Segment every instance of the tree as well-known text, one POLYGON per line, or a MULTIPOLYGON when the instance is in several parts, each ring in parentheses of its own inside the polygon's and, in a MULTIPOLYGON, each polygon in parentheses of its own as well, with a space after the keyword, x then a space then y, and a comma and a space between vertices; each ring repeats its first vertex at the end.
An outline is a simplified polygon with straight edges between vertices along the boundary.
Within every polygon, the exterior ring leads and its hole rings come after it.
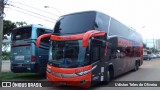
POLYGON ((4 35, 9 35, 11 32, 11 30, 17 27, 15 23, 10 21, 11 20, 3 20, 3 39, 4 39, 8 38, 4 35))
POLYGON ((2 52, 7 52, 8 48, 10 47, 10 42, 2 42, 2 52))
POLYGON ((17 27, 21 27, 25 25, 26 25, 28 24, 24 21, 19 21, 21 22, 17 22, 15 23, 17 27))
POLYGON ((152 49, 151 47, 152 52, 154 53, 158 53, 159 51, 153 47, 152 49))
POLYGON ((7 39, 6 35, 8 35, 12 32, 10 31, 14 29, 14 28, 21 27, 25 25, 26 25, 28 24, 24 21, 17 22, 13 22, 9 20, 3 20, 4 24, 3 22, 3 39, 7 39))

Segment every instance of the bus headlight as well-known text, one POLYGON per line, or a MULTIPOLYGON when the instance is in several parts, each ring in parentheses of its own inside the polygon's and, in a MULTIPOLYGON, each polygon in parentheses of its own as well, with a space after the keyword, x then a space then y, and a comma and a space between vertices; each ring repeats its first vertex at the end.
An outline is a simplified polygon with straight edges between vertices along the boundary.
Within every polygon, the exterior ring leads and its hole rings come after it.
POLYGON ((47 67, 47 72, 51 73, 51 69, 50 71, 47 67))
POLYGON ((86 70, 88 71, 85 71, 77 73, 76 74, 80 76, 87 74, 92 71, 90 70, 86 70))
POLYGON ((92 66, 92 69, 84 71, 77 73, 76 74, 80 76, 84 75, 89 73, 97 67, 97 66, 96 64, 93 68, 92 66))

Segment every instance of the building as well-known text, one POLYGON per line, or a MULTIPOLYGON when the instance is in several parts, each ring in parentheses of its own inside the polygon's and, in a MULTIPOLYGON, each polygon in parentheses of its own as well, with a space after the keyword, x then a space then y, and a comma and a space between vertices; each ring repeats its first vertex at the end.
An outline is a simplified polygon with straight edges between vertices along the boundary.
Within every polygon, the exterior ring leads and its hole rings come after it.
POLYGON ((158 39, 155 41, 155 46, 157 47, 154 47, 158 50, 160 50, 160 39, 158 39))

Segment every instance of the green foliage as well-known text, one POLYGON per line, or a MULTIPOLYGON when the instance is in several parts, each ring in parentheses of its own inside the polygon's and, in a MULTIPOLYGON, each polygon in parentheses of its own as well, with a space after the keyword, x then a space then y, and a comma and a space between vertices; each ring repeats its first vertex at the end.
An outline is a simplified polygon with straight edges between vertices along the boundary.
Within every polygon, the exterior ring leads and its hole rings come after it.
POLYGON ((10 21, 11 20, 3 20, 3 36, 7 34, 10 34, 11 30, 17 27, 15 23, 10 21))
POLYGON ((2 55, 5 56, 10 56, 10 52, 3 52, 2 55))
POLYGON ((28 24, 24 21, 17 22, 13 22, 9 20, 3 20, 3 39, 7 39, 8 38, 4 35, 8 35, 12 32, 10 31, 14 29, 14 28, 21 27, 26 25, 28 24))
POLYGON ((4 60, 9 60, 10 58, 10 52, 3 52, 2 55, 1 59, 4 60))
POLYGON ((27 25, 27 23, 23 21, 19 22, 17 22, 15 23, 17 27, 23 27, 21 26, 27 25))
POLYGON ((0 75, 0 80, 14 80, 21 79, 25 79, 30 80, 28 79, 32 80, 38 77, 38 75, 33 73, 20 73, 6 72, 1 72, 0 75))

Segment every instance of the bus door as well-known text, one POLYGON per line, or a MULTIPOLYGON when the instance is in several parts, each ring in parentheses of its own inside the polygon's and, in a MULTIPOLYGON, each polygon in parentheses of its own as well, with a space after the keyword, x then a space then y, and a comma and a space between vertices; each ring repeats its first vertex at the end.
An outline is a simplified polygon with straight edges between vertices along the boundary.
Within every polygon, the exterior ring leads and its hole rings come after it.
POLYGON ((98 81, 102 82, 100 81, 105 81, 106 79, 104 75, 106 75, 105 73, 107 64, 108 63, 104 61, 106 61, 105 59, 107 55, 105 54, 107 53, 106 50, 106 43, 105 43, 101 40, 96 39, 92 39, 91 42, 90 46, 91 44, 91 56, 92 62, 91 60, 92 64, 92 71, 93 69, 92 74, 92 82, 93 80, 92 84, 95 84, 100 82, 98 81))

